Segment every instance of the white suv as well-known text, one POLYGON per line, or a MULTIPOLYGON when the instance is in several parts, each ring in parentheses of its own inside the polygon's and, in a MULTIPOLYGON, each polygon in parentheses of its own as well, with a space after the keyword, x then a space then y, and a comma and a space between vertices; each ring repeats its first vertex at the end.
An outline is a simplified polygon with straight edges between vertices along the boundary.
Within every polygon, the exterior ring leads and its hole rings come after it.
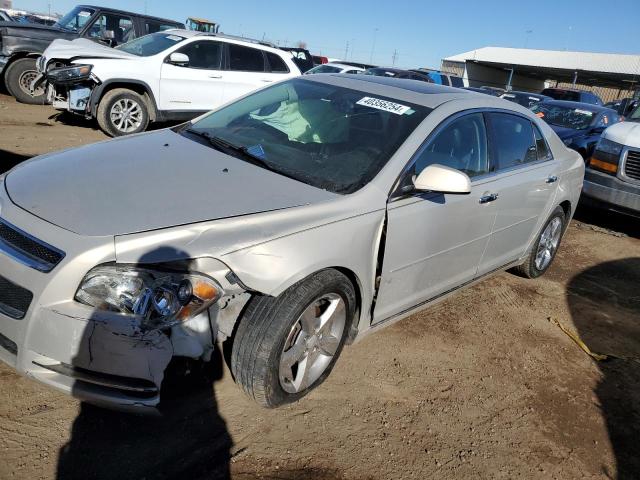
POLYGON ((188 120, 270 83, 300 75, 301 72, 290 53, 267 43, 235 37, 182 30, 167 30, 139 38, 113 49, 82 39, 72 41, 56 40, 46 50, 38 63, 40 77, 32 84, 32 88, 38 87, 43 81, 47 82, 49 99, 56 108, 96 119, 102 130, 113 137, 145 131, 150 121, 188 120))

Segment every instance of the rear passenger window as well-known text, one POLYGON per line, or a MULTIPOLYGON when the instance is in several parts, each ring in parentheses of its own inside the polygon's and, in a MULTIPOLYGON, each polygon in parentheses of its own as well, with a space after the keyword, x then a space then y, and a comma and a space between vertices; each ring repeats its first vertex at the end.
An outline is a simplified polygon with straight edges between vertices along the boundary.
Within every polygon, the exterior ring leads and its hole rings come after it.
POLYGON ((229 51, 229 58, 230 70, 236 71, 259 72, 264 72, 265 70, 264 58, 261 50, 229 43, 228 45, 229 51))
POLYGON ((270 52, 265 52, 270 68, 271 73, 288 73, 289 69, 286 64, 279 55, 270 52))
POLYGON ((463 116, 453 121, 437 134, 415 160, 414 174, 417 175, 429 165, 438 164, 457 169, 465 173, 470 177, 482 175, 489 172, 489 166, 487 150, 487 137, 483 115, 478 113, 463 116))
POLYGON ((537 150, 530 120, 515 115, 499 113, 489 113, 492 129, 492 136, 495 154, 494 166, 494 170, 503 170, 537 161, 537 150))
POLYGON ((533 126, 534 132, 537 151, 537 160, 542 161, 550 160, 553 158, 550 150, 546 141, 537 126, 533 126))
POLYGON ((192 68, 214 70, 221 70, 222 50, 222 45, 220 42, 212 41, 199 41, 187 45, 178 50, 178 52, 185 54, 189 57, 189 62, 188 67, 192 68))

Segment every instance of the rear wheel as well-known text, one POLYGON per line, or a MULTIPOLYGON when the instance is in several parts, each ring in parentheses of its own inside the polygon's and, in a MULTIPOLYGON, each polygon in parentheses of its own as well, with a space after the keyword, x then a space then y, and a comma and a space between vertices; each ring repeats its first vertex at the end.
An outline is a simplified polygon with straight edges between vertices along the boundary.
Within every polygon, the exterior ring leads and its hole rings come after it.
POLYGON ((35 79, 38 74, 36 67, 36 60, 32 58, 21 58, 11 63, 7 68, 5 75, 5 85, 10 94, 16 98, 18 102, 29 104, 43 105, 46 101, 46 92, 44 87, 40 87, 34 91, 32 96, 30 89, 31 82, 35 79))
POLYGON ((565 227, 566 219, 564 211, 561 207, 557 207, 553 212, 545 224, 525 262, 513 269, 514 273, 518 274, 527 278, 537 278, 546 272, 551 265, 555 257, 560 244, 565 227))
POLYGON ((327 378, 342 350, 355 310, 356 299, 354 287, 346 276, 335 270, 329 269, 317 273, 293 286, 277 298, 261 296, 251 300, 240 322, 233 342, 231 358, 231 369, 236 381, 248 395, 265 407, 275 407, 297 401, 323 382, 327 378))
POLYGON ((110 136, 114 137, 138 133, 146 130, 149 122, 149 116, 147 104, 143 96, 131 90, 119 88, 107 92, 100 101, 97 112, 97 121, 101 129, 110 136))

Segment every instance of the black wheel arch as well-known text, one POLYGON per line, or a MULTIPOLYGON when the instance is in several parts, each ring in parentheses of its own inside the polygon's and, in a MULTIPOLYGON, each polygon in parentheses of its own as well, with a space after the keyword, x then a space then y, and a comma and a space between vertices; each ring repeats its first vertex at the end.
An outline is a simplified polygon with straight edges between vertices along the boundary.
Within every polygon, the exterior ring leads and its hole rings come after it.
POLYGON ((91 114, 94 118, 97 113, 97 109, 100 102, 106 93, 116 88, 123 88, 131 90, 143 96, 147 99, 149 118, 151 122, 156 121, 158 114, 157 103, 152 90, 146 82, 139 80, 118 78, 108 80, 95 87, 92 93, 90 101, 90 108, 91 114))

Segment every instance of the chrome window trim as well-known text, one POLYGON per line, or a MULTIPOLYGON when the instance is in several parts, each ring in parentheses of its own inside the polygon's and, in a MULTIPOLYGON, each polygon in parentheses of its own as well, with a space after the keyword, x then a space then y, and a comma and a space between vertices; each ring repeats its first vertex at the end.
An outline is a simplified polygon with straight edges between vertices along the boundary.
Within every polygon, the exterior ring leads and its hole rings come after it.
POLYGON ((21 264, 44 273, 48 273, 54 269, 66 256, 65 252, 31 235, 3 219, 0 217, 0 224, 2 224, 34 242, 60 255, 60 261, 55 264, 43 260, 17 248, 0 238, 0 252, 11 258, 21 264))
POLYGON ((625 168, 629 151, 638 152, 636 153, 640 154, 640 148, 629 147, 625 145, 622 150, 620 157, 619 166, 616 176, 621 180, 635 185, 640 185, 640 180, 634 179, 627 176, 625 172, 625 168))

